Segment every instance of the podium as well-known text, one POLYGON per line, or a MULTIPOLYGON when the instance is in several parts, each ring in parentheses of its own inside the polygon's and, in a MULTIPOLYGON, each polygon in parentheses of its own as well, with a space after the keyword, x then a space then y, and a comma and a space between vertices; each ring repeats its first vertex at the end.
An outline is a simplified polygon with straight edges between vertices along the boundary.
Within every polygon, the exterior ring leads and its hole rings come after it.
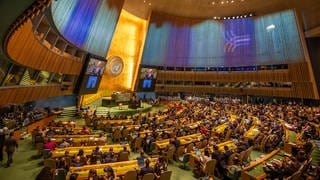
POLYGON ((105 107, 110 107, 117 106, 117 104, 114 99, 113 99, 110 97, 103 97, 102 100, 102 106, 105 107))

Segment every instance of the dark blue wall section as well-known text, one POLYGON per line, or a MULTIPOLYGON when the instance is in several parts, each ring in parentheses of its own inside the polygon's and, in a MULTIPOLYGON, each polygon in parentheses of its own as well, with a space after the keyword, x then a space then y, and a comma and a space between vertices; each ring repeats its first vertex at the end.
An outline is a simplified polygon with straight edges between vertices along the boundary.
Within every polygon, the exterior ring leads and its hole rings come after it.
POLYGON ((70 95, 66 96, 60 96, 46 99, 35 101, 35 106, 38 107, 64 107, 75 106, 76 104, 76 95, 70 95))
POLYGON ((70 41, 79 47, 83 47, 85 43, 89 33, 91 25, 92 25, 97 9, 102 1, 98 0, 90 0, 90 3, 83 3, 83 1, 78 1, 73 10, 71 14, 68 18, 67 24, 68 24, 63 31, 64 36, 69 38, 68 40, 70 41))

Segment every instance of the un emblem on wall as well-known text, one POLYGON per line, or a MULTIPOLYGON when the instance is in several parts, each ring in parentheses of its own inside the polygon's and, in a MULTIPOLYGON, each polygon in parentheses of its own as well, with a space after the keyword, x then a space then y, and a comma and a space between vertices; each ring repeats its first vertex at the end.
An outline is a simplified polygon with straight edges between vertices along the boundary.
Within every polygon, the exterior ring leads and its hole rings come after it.
POLYGON ((109 58, 108 63, 109 61, 108 72, 113 76, 118 76, 123 71, 123 67, 124 67, 123 61, 120 57, 116 56, 113 56, 109 58))

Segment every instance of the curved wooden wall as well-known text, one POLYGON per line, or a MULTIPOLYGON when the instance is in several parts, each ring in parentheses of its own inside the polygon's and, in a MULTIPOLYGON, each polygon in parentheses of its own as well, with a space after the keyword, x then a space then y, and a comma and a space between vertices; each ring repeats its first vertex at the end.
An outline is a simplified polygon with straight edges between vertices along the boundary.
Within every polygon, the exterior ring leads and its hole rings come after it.
POLYGON ((31 20, 29 18, 21 27, 10 36, 7 42, 6 48, 8 56, 14 61, 19 64, 36 69, 49 71, 50 72, 77 75, 80 73, 82 66, 82 62, 76 61, 72 58, 63 56, 51 51, 46 47, 41 44, 34 35, 33 33, 31 20))
POLYGON ((202 71, 171 71, 159 70, 157 76, 157 80, 165 80, 188 81, 203 81, 226 82, 244 82, 248 81, 253 82, 289 82, 289 75, 288 70, 277 70, 271 71, 273 70, 250 71, 206 71, 208 72, 202 71))
POLYGON ((209 71, 205 72, 193 71, 171 71, 159 70, 157 76, 156 92, 177 92, 200 93, 230 94, 244 95, 265 96, 287 97, 292 98, 302 98, 315 99, 316 97, 310 77, 307 63, 288 64, 288 69, 272 70, 246 71, 209 71), (291 87, 258 87, 244 88, 222 87, 213 87, 210 85, 179 85, 165 84, 165 81, 178 81, 201 82, 220 82, 224 83, 245 82, 290 82, 292 83, 291 87))
POLYGON ((12 103, 19 104, 32 101, 51 97, 58 96, 68 95, 72 94, 72 90, 62 90, 61 85, 50 85, 42 86, 38 85, 40 86, 20 86, 8 87, 0 88, 0 105, 3 105, 12 103))
POLYGON ((275 88, 271 87, 251 88, 247 88, 239 89, 241 88, 223 87, 216 87, 201 85, 169 85, 157 84, 156 87, 156 91, 159 92, 174 92, 179 93, 177 92, 198 93, 208 93, 219 94, 223 94, 230 95, 228 94, 244 95, 263 96, 267 96, 288 97, 293 97, 290 88, 275 88))

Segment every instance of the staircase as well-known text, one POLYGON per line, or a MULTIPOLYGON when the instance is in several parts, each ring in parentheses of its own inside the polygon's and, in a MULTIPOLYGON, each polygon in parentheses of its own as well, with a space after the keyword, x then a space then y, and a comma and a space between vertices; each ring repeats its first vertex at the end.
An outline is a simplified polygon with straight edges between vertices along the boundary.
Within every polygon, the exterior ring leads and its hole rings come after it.
POLYGON ((65 107, 63 111, 59 117, 75 117, 76 115, 76 113, 77 111, 75 106, 70 106, 72 107, 65 107))
POLYGON ((20 82, 20 85, 30 85, 31 84, 31 80, 29 72, 29 70, 26 70, 20 82))

